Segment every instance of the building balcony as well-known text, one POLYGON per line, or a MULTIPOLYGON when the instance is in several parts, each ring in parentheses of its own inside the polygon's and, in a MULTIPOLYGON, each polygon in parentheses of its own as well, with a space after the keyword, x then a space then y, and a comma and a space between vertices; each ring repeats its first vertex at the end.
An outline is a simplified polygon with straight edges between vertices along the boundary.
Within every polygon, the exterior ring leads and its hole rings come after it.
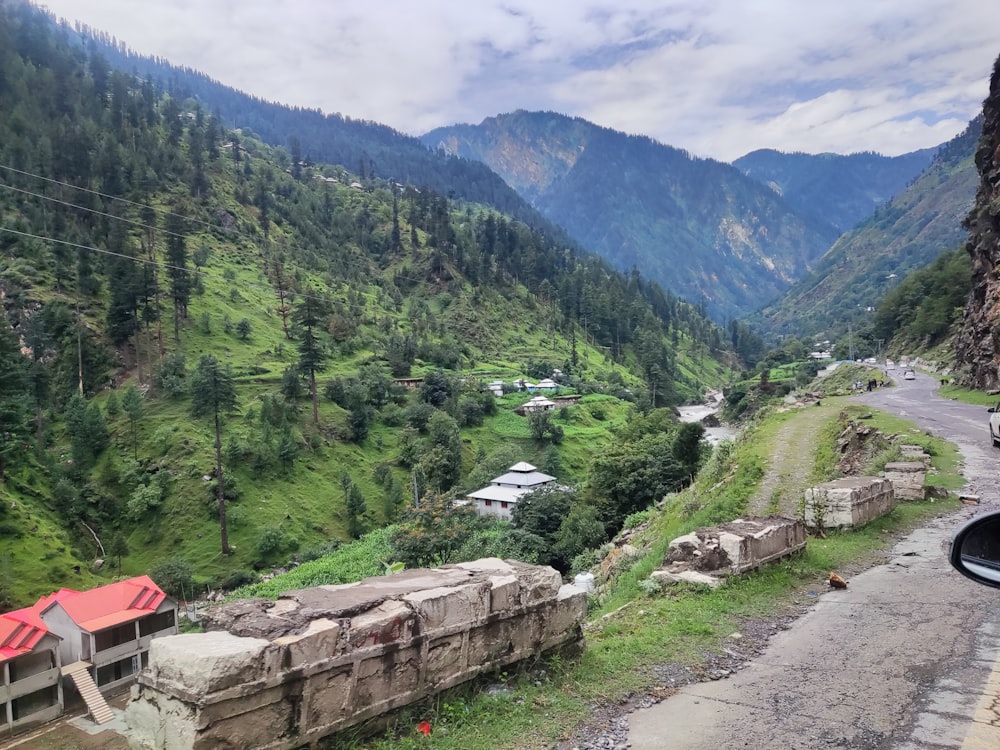
POLYGON ((0 704, 56 684, 59 678, 59 668, 51 668, 16 681, 7 686, 0 686, 0 704))

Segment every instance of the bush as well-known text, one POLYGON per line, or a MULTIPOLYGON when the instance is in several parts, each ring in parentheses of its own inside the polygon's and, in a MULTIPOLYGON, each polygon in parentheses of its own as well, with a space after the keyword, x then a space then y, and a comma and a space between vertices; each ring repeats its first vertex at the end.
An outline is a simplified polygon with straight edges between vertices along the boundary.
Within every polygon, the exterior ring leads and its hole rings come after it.
POLYGON ((174 558, 157 563, 148 572, 149 577, 161 587, 170 596, 181 599, 194 596, 194 574, 192 566, 180 558, 174 558))
POLYGON ((254 583, 257 579, 257 575, 251 571, 243 570, 236 570, 218 582, 218 587, 226 591, 231 591, 237 588, 254 583))

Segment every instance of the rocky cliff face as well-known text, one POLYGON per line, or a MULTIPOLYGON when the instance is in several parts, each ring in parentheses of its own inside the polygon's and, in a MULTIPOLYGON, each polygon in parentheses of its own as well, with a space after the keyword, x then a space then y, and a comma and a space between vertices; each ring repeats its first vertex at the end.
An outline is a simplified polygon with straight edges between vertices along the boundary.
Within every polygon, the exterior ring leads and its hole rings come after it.
POLYGON ((962 330, 956 343, 956 358, 965 371, 964 383, 975 388, 990 389, 1000 387, 1000 58, 994 66, 990 84, 990 92, 984 103, 982 135, 978 143, 975 158, 979 179, 975 204, 964 223, 969 233, 966 247, 973 261, 972 290, 964 313, 962 330))

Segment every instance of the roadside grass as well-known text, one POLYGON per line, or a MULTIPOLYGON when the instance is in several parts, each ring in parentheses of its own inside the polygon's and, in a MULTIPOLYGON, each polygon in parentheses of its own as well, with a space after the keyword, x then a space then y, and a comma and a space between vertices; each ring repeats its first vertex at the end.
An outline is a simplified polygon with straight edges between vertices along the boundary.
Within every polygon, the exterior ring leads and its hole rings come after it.
POLYGON ((981 405, 985 407, 995 407, 1000 401, 1000 395, 986 393, 985 391, 969 389, 956 384, 948 384, 941 386, 938 390, 938 395, 944 398, 960 401, 964 403, 975 405, 981 405))
MULTIPOLYGON (((690 489, 669 497, 641 535, 653 542, 644 555, 615 579, 607 594, 592 600, 591 614, 584 626, 587 647, 578 658, 548 657, 514 671, 493 674, 410 707, 395 716, 393 729, 376 737, 363 738, 364 730, 338 737, 327 746, 375 750, 438 748, 442 750, 545 749, 557 741, 571 739, 575 728, 592 716, 595 706, 620 704, 636 694, 654 693, 662 686, 654 667, 670 663, 686 664, 696 671, 707 654, 720 651, 746 620, 771 617, 802 609, 826 589, 828 574, 835 570, 846 576, 878 561, 896 537, 940 513, 958 507, 956 498, 904 503, 885 516, 856 531, 828 531, 826 538, 810 538, 804 552, 729 582, 717 590, 677 586, 652 595, 641 585, 662 559, 671 539, 691 529, 739 516, 763 475, 763 468, 781 425, 795 413, 774 414, 734 443, 724 444, 690 489), (419 721, 428 721, 434 729, 427 738, 413 731, 419 721)), ((961 486, 955 447, 879 411, 870 421, 883 430, 907 435, 907 441, 923 445, 933 458, 935 485, 947 488, 961 486)), ((845 409, 851 417, 872 411, 863 406, 833 399, 824 403, 826 424, 818 437, 823 447, 813 473, 820 475, 836 451, 829 445, 839 432, 837 416, 845 409)))

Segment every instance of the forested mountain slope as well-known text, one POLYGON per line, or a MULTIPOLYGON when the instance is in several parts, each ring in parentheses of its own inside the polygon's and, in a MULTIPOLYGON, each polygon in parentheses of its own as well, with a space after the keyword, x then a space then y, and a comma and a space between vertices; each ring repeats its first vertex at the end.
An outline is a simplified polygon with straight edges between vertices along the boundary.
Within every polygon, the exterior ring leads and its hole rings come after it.
POLYGON ((559 236, 559 230, 548 222, 498 176, 482 163, 447 156, 429 150, 419 140, 380 123, 358 119, 339 113, 325 114, 317 110, 288 106, 243 93, 190 68, 173 65, 167 60, 140 55, 128 47, 126 41, 116 40, 99 30, 80 25, 69 37, 71 41, 99 51, 111 67, 152 80, 178 100, 195 98, 227 125, 253 133, 266 143, 288 149, 291 154, 305 160, 342 165, 361 178, 381 178, 428 188, 443 195, 485 204, 532 226, 542 228, 554 236, 559 236))
POLYGON ((486 163, 532 202, 546 217, 564 227, 577 241, 626 270, 633 266, 675 293, 699 303, 718 321, 758 309, 802 277, 838 235, 830 224, 801 215, 771 189, 749 178, 733 166, 710 160, 693 158, 687 153, 644 137, 630 136, 582 120, 553 113, 520 111, 487 119, 477 125, 458 125, 437 129, 422 137, 427 145, 486 163))
POLYGON ((888 157, 872 152, 843 155, 828 153, 819 154, 785 153, 769 149, 757 150, 735 160, 733 165, 755 180, 771 187, 801 214, 831 225, 840 232, 846 232, 873 213, 876 208, 900 193, 922 172, 929 166, 937 149, 922 150, 894 157, 888 157))
POLYGON ((943 252, 956 248, 965 239, 962 221, 972 205, 976 181, 973 152, 982 128, 982 117, 976 117, 964 132, 940 148, 930 166, 903 192, 837 241, 807 275, 799 281, 780 299, 749 319, 770 333, 800 336, 819 334, 835 337, 846 331, 849 323, 857 329, 870 323, 879 300, 908 274, 929 264, 943 252))
MULTIPOLYGON (((182 563, 215 583, 383 524, 400 514, 412 489, 448 493, 479 486, 513 452, 571 482, 586 482, 594 455, 625 443, 608 428, 624 429, 635 415, 699 395, 706 384, 720 384, 735 361, 724 334, 697 310, 636 273, 618 274, 601 258, 572 250, 561 239, 480 204, 455 201, 428 189, 351 173, 342 166, 309 164, 244 132, 226 129, 198 100, 178 101, 156 82, 121 73, 30 4, 0 2, 0 521, 0 603, 23 604, 60 586, 84 587, 118 571, 137 574, 165 561, 182 563), (519 417, 511 409, 528 394, 498 400, 484 388, 486 380, 547 377, 556 371, 581 401, 552 421, 519 417), (420 377, 411 389, 393 378, 420 377), (226 519, 229 545, 219 536, 226 519)), ((591 524, 620 524, 621 511, 597 494, 591 524)), ((674 421, 663 408, 656 434, 671 437, 674 421)))

